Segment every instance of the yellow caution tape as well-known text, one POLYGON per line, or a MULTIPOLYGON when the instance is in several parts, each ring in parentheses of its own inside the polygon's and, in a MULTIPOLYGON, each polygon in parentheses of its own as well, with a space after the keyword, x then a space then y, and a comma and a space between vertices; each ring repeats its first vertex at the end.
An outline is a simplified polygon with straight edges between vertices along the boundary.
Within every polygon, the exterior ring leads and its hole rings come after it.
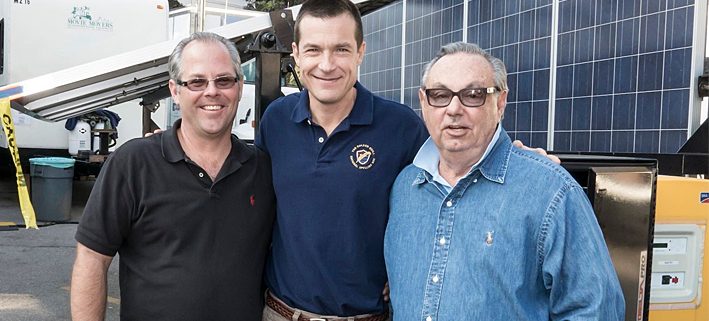
POLYGON ((26 228, 33 228, 37 229, 36 218, 35 214, 29 195, 25 179, 23 174, 18 150, 15 137, 15 131, 10 108, 10 101, 7 97, 0 99, 0 115, 3 129, 8 141, 8 146, 16 168, 16 173, 18 193, 22 215, 25 223, 26 228))

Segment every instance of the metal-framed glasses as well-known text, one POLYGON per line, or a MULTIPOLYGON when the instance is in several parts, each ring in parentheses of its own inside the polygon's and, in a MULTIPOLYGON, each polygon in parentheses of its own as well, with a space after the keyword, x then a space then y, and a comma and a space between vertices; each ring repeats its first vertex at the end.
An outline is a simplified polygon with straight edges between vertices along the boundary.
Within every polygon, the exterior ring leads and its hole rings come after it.
POLYGON ((205 90, 208 86, 210 82, 214 82, 216 88, 221 89, 228 89, 232 88, 239 79, 239 76, 221 76, 216 78, 209 80, 211 79, 196 78, 184 81, 180 80, 176 80, 176 83, 181 86, 183 86, 192 91, 201 91, 205 90))
POLYGON ((493 86, 494 87, 480 88, 465 88, 457 92, 454 92, 446 88, 436 88, 424 89, 428 104, 433 107, 441 108, 446 107, 451 103, 453 97, 457 96, 461 104, 467 107, 477 107, 481 106, 486 102, 486 95, 501 91, 499 87, 493 86))

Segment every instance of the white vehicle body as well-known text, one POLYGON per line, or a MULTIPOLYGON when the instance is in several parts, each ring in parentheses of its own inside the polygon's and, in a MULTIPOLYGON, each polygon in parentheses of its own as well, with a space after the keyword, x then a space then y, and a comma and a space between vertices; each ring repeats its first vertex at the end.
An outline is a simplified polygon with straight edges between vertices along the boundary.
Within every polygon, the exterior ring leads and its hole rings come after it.
MULTIPOLYGON (((168 40, 168 17, 169 9, 167 0, 14 0, 0 2, 0 28, 2 51, 0 74, 0 86, 19 82, 96 60, 168 40)), ((49 122, 40 120, 13 110, 17 143, 20 148, 55 149, 67 149, 70 132, 64 128, 65 121, 49 122)), ((117 129, 120 143, 142 134, 142 110, 136 101, 116 105, 110 109, 122 118, 117 129)))

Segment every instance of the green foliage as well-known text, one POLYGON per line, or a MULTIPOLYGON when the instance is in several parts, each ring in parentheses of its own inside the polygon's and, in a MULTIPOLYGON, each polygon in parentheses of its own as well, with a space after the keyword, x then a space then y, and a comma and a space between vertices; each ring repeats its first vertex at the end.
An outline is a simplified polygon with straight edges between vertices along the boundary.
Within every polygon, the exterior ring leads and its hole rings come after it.
POLYGON ((247 0, 247 9, 270 12, 271 11, 283 9, 292 6, 300 4, 305 0, 247 0))

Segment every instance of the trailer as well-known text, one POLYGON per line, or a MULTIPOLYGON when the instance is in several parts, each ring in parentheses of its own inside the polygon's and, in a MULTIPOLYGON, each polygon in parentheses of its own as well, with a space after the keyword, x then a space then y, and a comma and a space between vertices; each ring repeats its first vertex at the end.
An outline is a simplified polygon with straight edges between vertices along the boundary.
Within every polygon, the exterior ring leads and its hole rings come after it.
MULTIPOLYGON (((168 15, 169 9, 167 0, 71 0, 15 0, 0 2, 0 86, 20 82, 96 60, 168 40, 168 15)), ((49 154, 66 153, 69 143, 70 130, 65 129, 64 122, 51 122, 13 110, 13 115, 18 146, 24 154, 49 154)), ((116 144, 120 144, 130 138, 140 135, 141 109, 134 104, 118 104, 111 109, 122 118, 117 129, 120 134, 116 144)), ((0 142, 5 142, 4 134, 0 130, 0 142)))

